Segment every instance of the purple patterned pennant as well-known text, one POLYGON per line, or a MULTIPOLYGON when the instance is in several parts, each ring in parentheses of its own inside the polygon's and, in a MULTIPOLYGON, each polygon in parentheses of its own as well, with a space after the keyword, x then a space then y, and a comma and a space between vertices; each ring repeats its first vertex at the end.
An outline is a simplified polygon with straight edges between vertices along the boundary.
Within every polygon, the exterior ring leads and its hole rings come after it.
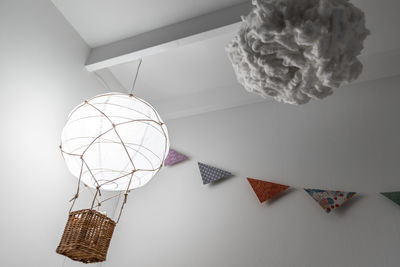
POLYGON ((223 178, 226 178, 232 175, 231 173, 202 163, 200 162, 198 162, 198 164, 201 176, 202 176, 203 184, 207 184, 213 182, 214 182, 223 178))
POLYGON ((187 159, 189 158, 187 156, 172 149, 170 149, 168 154, 164 162, 164 165, 167 166, 171 166, 187 159))
POLYGON ((303 189, 328 213, 332 210, 339 207, 340 206, 345 202, 351 198, 357 193, 355 192, 331 191, 327 190, 313 189, 303 189))

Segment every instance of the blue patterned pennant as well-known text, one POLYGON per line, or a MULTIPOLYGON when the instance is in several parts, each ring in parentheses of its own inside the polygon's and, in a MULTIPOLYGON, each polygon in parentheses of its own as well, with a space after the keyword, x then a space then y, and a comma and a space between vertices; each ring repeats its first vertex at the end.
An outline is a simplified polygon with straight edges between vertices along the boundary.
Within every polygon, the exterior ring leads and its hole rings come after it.
POLYGON ((229 172, 204 164, 200 162, 198 162, 198 164, 201 176, 202 176, 203 184, 208 184, 216 181, 233 175, 229 172))

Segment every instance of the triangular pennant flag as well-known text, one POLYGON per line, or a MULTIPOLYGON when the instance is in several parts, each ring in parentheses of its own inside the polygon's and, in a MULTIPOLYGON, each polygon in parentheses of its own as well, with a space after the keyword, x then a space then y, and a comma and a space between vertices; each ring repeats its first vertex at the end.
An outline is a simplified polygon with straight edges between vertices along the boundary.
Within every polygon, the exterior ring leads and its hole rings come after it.
POLYGON ((203 184, 207 184, 211 182, 214 182, 223 178, 224 178, 228 177, 232 175, 231 173, 202 163, 200 162, 198 162, 198 164, 201 176, 202 176, 203 184))
POLYGON ((328 213, 332 210, 340 206, 345 202, 351 198, 357 193, 355 192, 331 191, 327 190, 313 189, 303 189, 316 201, 317 201, 320 206, 328 213))
POLYGON ((290 187, 288 186, 274 183, 256 179, 251 178, 247 178, 247 179, 254 191, 258 198, 260 202, 261 203, 266 202, 265 201, 275 197, 276 196, 290 187))
POLYGON ((164 165, 167 166, 171 166, 187 159, 189 158, 187 156, 172 149, 169 149, 169 152, 164 162, 164 165))
POLYGON ((382 192, 381 194, 387 198, 391 200, 397 204, 400 205, 400 191, 395 191, 397 192, 382 192))

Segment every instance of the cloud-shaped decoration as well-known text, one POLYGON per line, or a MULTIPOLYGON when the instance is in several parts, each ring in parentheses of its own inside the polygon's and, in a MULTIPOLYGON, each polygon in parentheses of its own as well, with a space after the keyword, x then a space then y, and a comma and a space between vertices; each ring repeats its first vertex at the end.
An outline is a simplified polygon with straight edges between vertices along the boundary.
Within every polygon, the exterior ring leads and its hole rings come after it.
POLYGON ((270 96, 279 101, 292 104, 305 104, 312 98, 321 100, 332 93, 332 88, 336 88, 356 79, 362 71, 362 65, 357 57, 363 48, 363 42, 369 33, 365 26, 365 17, 362 11, 345 0, 252 0, 254 6, 248 17, 242 18, 243 22, 238 33, 226 49, 235 71, 238 80, 248 91, 256 93, 264 97, 270 96))

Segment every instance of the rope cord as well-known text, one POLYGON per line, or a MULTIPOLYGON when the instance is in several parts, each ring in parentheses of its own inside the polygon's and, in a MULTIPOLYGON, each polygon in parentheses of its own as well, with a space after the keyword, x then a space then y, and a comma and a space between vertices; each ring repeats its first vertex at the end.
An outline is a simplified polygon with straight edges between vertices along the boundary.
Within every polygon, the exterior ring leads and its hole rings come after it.
POLYGON ((136 72, 133 82, 130 93, 132 96, 133 92, 133 91, 135 87, 136 83, 140 68, 142 63, 142 59, 140 59, 139 62, 136 72))
POLYGON ((118 224, 119 221, 124 207, 127 201, 127 198, 128 194, 130 191, 129 189, 135 172, 132 172, 129 182, 125 191, 124 196, 123 203, 122 203, 118 218, 116 222, 118 224))
POLYGON ((72 204, 70 208, 69 212, 71 212, 75 203, 77 198, 79 197, 80 189, 80 185, 82 174, 83 168, 84 162, 83 164, 83 160, 82 158, 82 163, 79 177, 78 182, 77 191, 73 198, 69 201, 71 202, 72 200, 72 204))
MULTIPOLYGON (((96 116, 105 118, 108 127, 104 129, 104 125, 102 125, 98 136, 88 137, 76 137, 73 139, 86 138, 94 138, 89 144, 76 148, 71 151, 65 151, 61 145, 60 148, 63 156, 79 157, 81 161, 81 167, 78 182, 77 190, 74 196, 71 200, 72 204, 70 209, 70 213, 83 188, 89 190, 93 197, 90 209, 98 209, 103 203, 112 199, 117 198, 112 213, 112 217, 115 217, 120 201, 122 194, 123 197, 116 223, 120 220, 124 207, 127 202, 128 195, 132 189, 130 188, 134 178, 138 176, 139 180, 141 175, 137 176, 137 172, 144 172, 151 171, 157 174, 163 165, 166 153, 167 143, 167 135, 163 127, 163 123, 154 108, 144 101, 132 94, 136 84, 142 62, 141 58, 138 64, 129 96, 141 102, 150 108, 156 118, 154 120, 148 113, 144 119, 133 119, 116 123, 113 121, 114 117, 108 115, 99 108, 97 106, 96 98, 111 95, 119 95, 115 93, 109 93, 96 96, 91 99, 86 101, 71 112, 70 117, 76 110, 85 106, 93 109, 98 114, 96 116), (165 137, 164 150, 164 155, 160 157, 150 150, 154 155, 161 161, 154 166, 150 159, 145 154, 141 153, 140 149, 149 149, 143 146, 143 139, 139 142, 134 144, 129 142, 125 143, 123 139, 120 135, 117 128, 122 125, 132 123, 141 123, 146 124, 146 129, 153 128, 165 137), (132 167, 131 171, 127 172, 110 169, 96 168, 90 168, 84 157, 90 146, 99 145, 102 143, 113 143, 121 145, 127 157, 128 162, 132 167), (102 196, 101 191, 103 186, 112 184, 116 184, 117 180, 128 178, 126 189, 114 195, 105 197, 105 199, 98 199, 102 196), (150 163, 151 167, 147 169, 137 168, 133 159, 136 154, 139 154, 150 163), (120 174, 110 180, 98 179, 98 175, 103 172, 120 172, 120 174), (82 181, 85 176, 86 181, 90 177, 95 187, 95 193, 82 181), (104 136, 111 132, 115 133, 116 138, 116 142, 104 136), (78 153, 77 151, 82 148, 84 152, 78 153), (135 151, 132 155, 128 150, 135 151), (155 126, 161 126, 160 130, 155 126), (81 181, 84 186, 80 186, 81 181)), ((95 74, 109 90, 110 89, 107 83, 96 72, 95 74)), ((108 101, 105 105, 109 105, 108 101)))

